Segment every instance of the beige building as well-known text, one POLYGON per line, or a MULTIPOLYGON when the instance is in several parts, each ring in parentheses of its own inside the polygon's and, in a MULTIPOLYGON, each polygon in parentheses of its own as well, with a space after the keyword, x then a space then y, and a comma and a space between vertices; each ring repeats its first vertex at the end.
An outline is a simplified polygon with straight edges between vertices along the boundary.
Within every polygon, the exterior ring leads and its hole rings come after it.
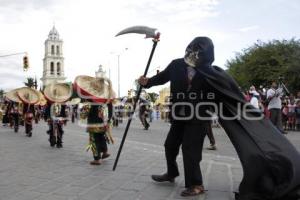
POLYGON ((159 91, 159 98, 156 100, 155 105, 162 104, 160 105, 164 105, 168 99, 170 95, 170 87, 166 87, 159 91))

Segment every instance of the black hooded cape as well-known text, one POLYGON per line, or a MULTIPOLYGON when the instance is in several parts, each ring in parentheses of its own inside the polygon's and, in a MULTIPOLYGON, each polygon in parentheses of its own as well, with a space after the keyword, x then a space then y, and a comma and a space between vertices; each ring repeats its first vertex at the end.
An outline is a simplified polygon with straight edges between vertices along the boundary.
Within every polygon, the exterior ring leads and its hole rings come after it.
MULTIPOLYGON (((188 63, 194 65, 199 76, 194 76, 203 81, 198 83, 207 90, 215 93, 215 100, 199 100, 203 101, 215 102, 218 106, 219 121, 227 134, 236 150, 242 165, 244 175, 241 183, 239 187, 239 194, 236 199, 241 200, 300 200, 300 154, 296 149, 278 129, 272 124, 270 120, 263 117, 263 114, 245 101, 244 97, 235 81, 225 71, 218 67, 210 65, 214 60, 214 47, 211 39, 204 37, 196 37, 187 47, 184 59, 176 59, 177 66, 172 68, 168 67, 157 75, 149 79, 148 83, 145 87, 162 84, 170 80, 172 73, 181 73, 174 68, 185 68, 188 63), (247 109, 251 110, 247 112, 247 117, 252 117, 252 121, 239 113, 239 112, 247 109), (220 116, 221 111, 226 117, 240 116, 240 119, 226 119, 220 116), (253 117, 261 117, 261 119, 253 120, 253 117), (247 107, 242 106, 247 105, 247 107)), ((174 79, 178 81, 177 85, 181 85, 184 81, 180 82, 181 79, 174 79)), ((176 76, 182 76, 185 74, 176 74, 176 76)), ((171 81, 171 90, 172 88, 172 79, 171 81)))
MULTIPOLYGON (((252 120, 248 120, 242 117, 241 119, 227 120, 219 118, 220 123, 229 137, 237 152, 243 168, 244 176, 239 188, 239 199, 244 200, 296 200, 300 198, 300 154, 295 148, 277 128, 273 125, 269 119, 252 120)), ((225 71, 218 67, 213 66, 202 68, 196 68, 199 73, 204 77, 210 87, 216 92, 216 96, 222 97, 216 99, 217 103, 222 102, 223 106, 222 109, 226 116, 236 116, 238 112, 238 103, 245 106, 246 102, 236 83, 225 71)), ((255 111, 253 106, 253 112, 248 112, 248 116, 258 117, 263 114, 255 111)))
POLYGON ((300 199, 300 154, 281 132, 272 124, 270 120, 263 117, 261 112, 257 110, 252 106, 242 107, 248 105, 235 81, 225 71, 218 67, 210 65, 214 60, 214 47, 211 39, 204 37, 197 37, 188 46, 186 52, 185 59, 190 58, 186 61, 191 61, 196 64, 196 70, 205 80, 208 89, 214 92, 216 96, 215 103, 219 104, 219 114, 222 112, 224 116, 240 116, 240 119, 226 119, 219 115, 219 120, 225 130, 237 152, 243 168, 244 175, 241 183, 239 187, 239 195, 237 195, 237 200, 296 200, 300 199), (238 112, 250 109, 245 115, 238 112), (254 121, 253 117, 262 117, 254 121), (248 117, 252 117, 250 121, 248 117))

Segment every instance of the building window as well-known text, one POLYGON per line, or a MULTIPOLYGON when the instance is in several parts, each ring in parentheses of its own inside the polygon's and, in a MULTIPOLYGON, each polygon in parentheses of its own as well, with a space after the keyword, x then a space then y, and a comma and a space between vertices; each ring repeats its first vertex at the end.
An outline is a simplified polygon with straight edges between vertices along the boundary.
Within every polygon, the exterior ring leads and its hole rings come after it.
POLYGON ((56 54, 59 55, 60 54, 60 50, 59 46, 56 46, 56 54))
POLYGON ((54 55, 55 53, 55 46, 53 45, 51 45, 51 54, 54 55))
POLYGON ((53 75, 54 75, 54 63, 52 61, 50 64, 50 74, 53 75))
POLYGON ((57 75, 60 75, 61 73, 61 66, 59 61, 57 64, 57 75))

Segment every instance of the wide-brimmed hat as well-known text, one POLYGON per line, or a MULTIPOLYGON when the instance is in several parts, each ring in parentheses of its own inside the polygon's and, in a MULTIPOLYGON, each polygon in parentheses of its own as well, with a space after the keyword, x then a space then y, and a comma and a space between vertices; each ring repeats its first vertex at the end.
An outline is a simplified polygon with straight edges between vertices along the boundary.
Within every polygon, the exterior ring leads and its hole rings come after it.
POLYGON ((17 94, 21 101, 26 104, 35 104, 39 102, 40 100, 40 96, 38 91, 34 89, 27 87, 24 87, 17 89, 17 94))
POLYGON ((95 102, 104 103, 111 102, 115 97, 115 93, 112 88, 112 85, 110 79, 106 78, 93 77, 82 75, 76 77, 74 83, 74 88, 80 98, 87 99, 91 100, 95 102))
POLYGON ((54 103, 63 103, 69 100, 69 99, 72 95, 72 87, 70 84, 64 83, 53 83, 55 84, 50 84, 45 87, 44 91, 44 95, 47 100, 54 103))
POLYGON ((65 103, 67 104, 70 105, 76 105, 80 103, 81 101, 81 99, 79 98, 74 98, 69 101, 65 103))
POLYGON ((42 92, 38 91, 39 97, 40 97, 40 101, 37 103, 41 106, 43 106, 47 104, 47 101, 42 92))
POLYGON ((4 97, 11 101, 15 102, 20 103, 22 102, 20 98, 18 97, 17 92, 18 89, 15 89, 10 91, 6 93, 5 93, 4 97))

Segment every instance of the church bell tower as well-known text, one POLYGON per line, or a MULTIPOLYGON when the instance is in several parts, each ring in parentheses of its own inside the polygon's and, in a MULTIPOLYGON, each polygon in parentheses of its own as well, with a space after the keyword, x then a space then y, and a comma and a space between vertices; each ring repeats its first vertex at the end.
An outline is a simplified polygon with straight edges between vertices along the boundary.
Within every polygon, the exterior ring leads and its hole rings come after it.
POLYGON ((45 42, 45 53, 43 61, 43 75, 41 79, 43 83, 43 87, 44 87, 49 84, 54 83, 61 83, 65 82, 66 78, 64 72, 64 68, 63 45, 63 41, 60 39, 59 34, 54 25, 53 27, 49 33, 48 37, 45 42))

